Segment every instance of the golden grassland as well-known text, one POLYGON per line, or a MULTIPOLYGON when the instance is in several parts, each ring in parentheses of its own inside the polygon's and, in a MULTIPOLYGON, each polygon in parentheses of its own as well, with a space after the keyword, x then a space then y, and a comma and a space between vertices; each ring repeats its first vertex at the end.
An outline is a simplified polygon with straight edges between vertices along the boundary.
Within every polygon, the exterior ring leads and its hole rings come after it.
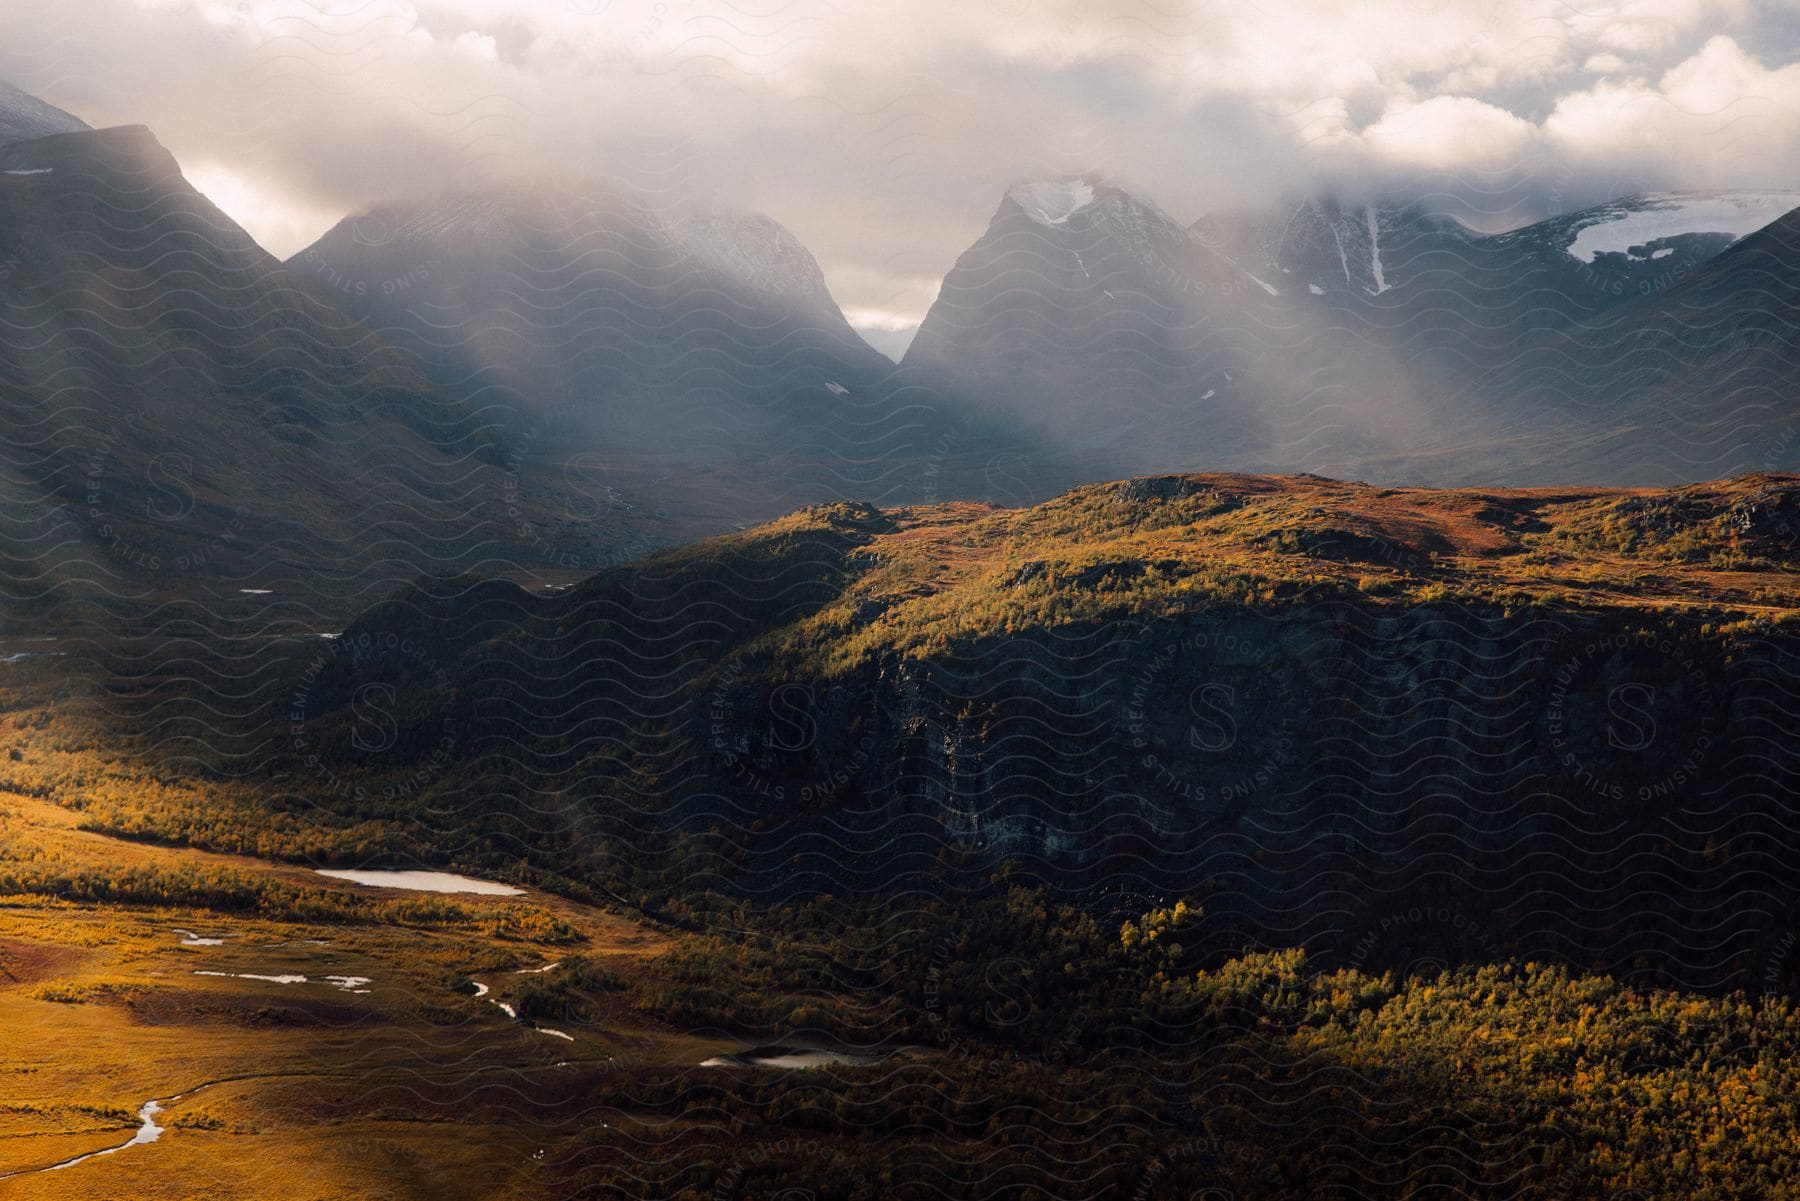
MULTIPOLYGON (((82 848, 104 848, 109 882, 119 884, 118 866, 140 872, 144 889, 165 888, 167 900, 198 899, 197 890, 282 893, 292 905, 313 904, 359 910, 369 906, 356 896, 317 890, 317 878, 304 869, 264 870, 245 878, 236 859, 196 853, 175 858, 154 853, 155 841, 224 848, 265 859, 304 859, 318 863, 358 864, 384 856, 406 858, 420 855, 420 822, 392 808, 360 813, 310 804, 303 813, 283 812, 269 803, 269 781, 231 779, 161 762, 155 746, 122 734, 105 698, 104 673, 91 663, 72 660, 39 660, 7 665, 0 677, 0 812, 52 798, 55 804, 31 808, 31 821, 13 824, 0 870, 0 890, 20 887, 20 873, 57 883, 63 896, 83 861, 82 848), (117 842, 98 843, 77 836, 85 830, 146 841, 136 852, 117 842)), ((426 901, 404 897, 414 908, 435 907, 446 920, 457 920, 457 904, 426 901)))
POLYGON ((126 841, 77 829, 77 815, 42 798, 0 794, 0 872, 16 875, 22 848, 56 865, 60 877, 227 880, 245 899, 226 907, 61 899, 54 878, 37 892, 0 895, 0 1176, 0 1198, 468 1196, 469 1172, 496 1185, 529 1159, 542 1132, 492 1100, 460 1118, 446 1100, 490 1089, 528 1097, 544 1077, 606 1066, 619 1053, 691 1063, 730 1044, 689 1041, 636 1016, 625 1034, 559 1040, 513 1021, 470 986, 479 979, 501 1000, 538 978, 514 973, 578 954, 624 972, 670 945, 670 937, 617 916, 544 893, 509 899, 459 895, 451 915, 411 894, 327 880, 296 866, 126 841), (165 1100, 161 1139, 51 1172, 32 1171, 131 1139, 145 1100, 165 1100), (308 977, 306 984, 244 979, 244 975, 308 977), (191 934, 220 945, 183 945, 191 934))
POLYGON ((1336 599, 1402 605, 1454 602, 1513 611, 1535 606, 1694 611, 1729 622, 1794 620, 1800 609, 1800 480, 1767 474, 1672 490, 1571 488, 1492 490, 1395 489, 1312 477, 1212 474, 1164 477, 1083 487, 1031 509, 1001 509, 967 503, 879 511, 865 506, 824 506, 651 561, 670 570, 702 570, 709 559, 753 547, 770 556, 828 530, 860 536, 841 597, 771 640, 826 671, 848 671, 873 649, 929 656, 980 640, 1076 623, 1144 619, 1227 604, 1269 610, 1336 599))

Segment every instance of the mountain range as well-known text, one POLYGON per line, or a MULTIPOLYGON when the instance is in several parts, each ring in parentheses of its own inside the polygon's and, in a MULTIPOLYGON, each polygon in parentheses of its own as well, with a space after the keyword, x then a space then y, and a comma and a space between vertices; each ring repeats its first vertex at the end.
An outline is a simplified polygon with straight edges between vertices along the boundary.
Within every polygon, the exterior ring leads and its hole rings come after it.
MULTIPOLYGON (((1743 426, 1743 413, 1717 390, 1693 392, 1683 425, 1643 425, 1636 458, 1582 459, 1587 432, 1535 416, 1544 404, 1521 393, 1557 385, 1538 361, 1568 339, 1610 339, 1657 308, 1651 298, 1798 204, 1800 193, 1703 193, 1638 196, 1491 236, 1421 209, 1312 199, 1269 212, 1213 215, 1185 228, 1156 206, 1091 177, 1018 185, 1006 195, 986 232, 952 269, 906 358, 949 391, 1002 407, 1050 443, 1080 443, 1110 475, 1172 469, 1198 461, 1256 470, 1306 470, 1400 481, 1496 483, 1588 479, 1638 483, 1697 477, 1675 463, 1695 443, 1743 426)), ((1665 322, 1657 335, 1666 367, 1708 373, 1680 332, 1665 322)), ((1739 447, 1707 459, 1712 474, 1780 465, 1739 447)), ((1778 432, 1765 426, 1751 440, 1767 448, 1778 432)))
MULTIPOLYGON (((859 338, 802 240, 769 216, 653 202, 610 180, 482 181, 365 204, 283 262, 202 193, 148 128, 102 128, 0 87, 0 1021, 8 1040, 0 1181, 4 1195, 159 1198, 1128 1198, 1758 1198, 1790 1195, 1800 1167, 1800 467, 1792 383, 1800 373, 1800 194, 1748 191, 1635 195, 1502 232, 1477 230, 1411 196, 1317 195, 1189 220, 1098 174, 1009 185, 895 363, 859 338)), ((538 38, 457 38, 501 71, 538 38)), ((271 68, 323 25, 279 12, 271 68)), ((875 114, 909 156, 908 105, 875 114)), ((396 31, 353 5, 332 30, 396 31)), ((439 114, 485 138, 476 112, 439 114)))
POLYGON ((282 264, 194 189, 147 129, 99 130, 11 89, 0 94, 0 386, 5 424, 6 590, 15 607, 79 596, 296 596, 323 612, 399 571, 474 568, 558 581, 671 544, 832 500, 1034 502, 1084 481, 1190 468, 1302 471, 1405 483, 1657 483, 1793 467, 1800 451, 1786 390, 1795 353, 1792 193, 1748 192, 1640 195, 1492 235, 1412 204, 1318 198, 1182 223, 1151 201, 1095 175, 1020 182, 1007 190, 985 231, 953 265, 901 364, 878 355, 851 330, 807 248, 769 216, 659 210, 599 181, 474 186, 368 205, 282 264))

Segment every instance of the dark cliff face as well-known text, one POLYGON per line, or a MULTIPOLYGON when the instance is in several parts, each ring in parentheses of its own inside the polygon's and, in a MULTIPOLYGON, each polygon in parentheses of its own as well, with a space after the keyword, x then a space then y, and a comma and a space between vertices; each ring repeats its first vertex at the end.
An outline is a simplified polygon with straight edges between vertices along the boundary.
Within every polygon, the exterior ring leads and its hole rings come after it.
POLYGON ((1508 615, 1443 605, 1396 612, 1345 604, 1281 618, 1227 611, 1110 630, 1013 637, 951 661, 880 658, 850 679, 816 684, 778 675, 716 683, 706 713, 691 716, 682 763, 693 798, 716 818, 752 811, 768 828, 730 828, 745 857, 741 888, 798 893, 877 883, 940 887, 945 874, 968 887, 1009 860, 1072 891, 1205 896, 1222 945, 1300 945, 1344 962, 1365 938, 1393 933, 1390 918, 1422 905, 1469 928, 1418 932, 1442 954, 1475 949, 1463 936, 1503 937, 1505 953, 1549 956, 1628 975, 1638 968, 1683 974, 1686 987, 1741 985, 1730 964, 1767 930, 1768 914, 1721 910, 1749 872, 1768 880, 1791 851, 1788 803, 1766 781, 1792 781, 1800 763, 1776 733, 1800 650, 1792 634, 1712 638, 1696 624, 1557 614, 1508 615), (1744 848, 1728 860, 1705 852, 1706 838, 1744 848), (1691 955, 1699 943, 1730 947, 1712 960, 1691 955))
POLYGON ((500 449, 469 410, 440 396, 398 352, 299 289, 274 259, 184 180, 173 158, 141 127, 62 134, 0 147, 0 408, 12 520, 3 532, 9 556, 31 559, 35 570, 7 572, 12 601, 45 603, 86 591, 107 595, 236 595, 237 586, 261 587, 321 608, 367 588, 370 568, 421 567, 506 544, 498 519, 500 449))
MULTIPOLYGON (((1800 661, 1800 643, 1781 603, 1691 603, 1715 575, 1697 565, 1683 603, 1643 606, 1596 588, 1479 596, 1445 565, 1460 558, 1475 581, 1549 538, 1675 539, 1711 520, 1730 523, 1746 565, 1718 579, 1776 598, 1794 571, 1791 478, 1670 494, 1398 494, 1320 482, 1182 478, 1136 481, 1021 515, 835 508, 595 578, 560 600, 477 592, 399 597, 347 630, 344 639, 414 649, 358 668, 372 679, 430 660, 454 682, 442 702, 470 763, 495 755, 528 769, 521 790, 444 786, 432 803, 469 817, 572 795, 635 832, 684 833, 704 850, 668 888, 718 887, 768 898, 853 888, 975 889, 1007 865, 1105 909, 1183 893, 1204 896, 1220 947, 1307 945, 1326 961, 1402 967, 1413 960, 1539 956, 1697 988, 1737 987, 1774 918, 1729 904, 1748 878, 1765 888, 1795 849, 1789 800, 1800 764, 1782 731, 1800 661), (1096 512, 1141 535, 1173 512, 1215 523, 1215 557, 1278 544, 1284 562, 1323 573, 1285 599, 1233 600, 1187 594, 1173 560, 1109 554, 1068 567, 1051 543, 1026 543, 1030 521, 1070 532, 1096 512), (913 626, 896 615, 935 600, 933 570, 894 568, 908 543, 961 520, 976 523, 944 563, 1001 543, 1001 556, 963 607, 913 626), (1079 606, 1148 595, 1132 616, 1086 621, 1079 606), (1273 498, 1319 516, 1266 529, 1260 515, 1273 498), (1007 618, 1009 594, 1040 598, 1052 621, 1007 618), (1363 517, 1399 502, 1378 533, 1349 533, 1363 517), (1474 524, 1409 525, 1453 510, 1474 524)), ((1207 553, 1180 561, 1207 571, 1207 553)))
POLYGON ((1701 989, 1752 985, 1740 972, 1772 916, 1728 906, 1747 873, 1774 881, 1793 852, 1787 791, 1800 767, 1779 732, 1800 650, 1791 632, 1714 637, 1693 622, 1426 607, 1400 612, 1343 604, 1282 617, 1223 611, 1117 629, 1022 634, 944 660, 879 655, 848 676, 815 680, 750 649, 735 652, 722 613, 681 592, 691 622, 716 628, 718 643, 656 652, 612 618, 573 611, 558 620, 585 658, 557 661, 551 691, 493 642, 456 669, 455 725, 480 749, 524 758, 548 782, 590 781, 621 746, 651 771, 652 790, 607 798, 646 826, 714 833, 712 885, 771 899, 858 888, 973 888, 1005 865, 1105 907, 1165 895, 1203 895, 1219 947, 1306 945, 1326 961, 1382 967, 1421 957, 1538 956, 1701 989))

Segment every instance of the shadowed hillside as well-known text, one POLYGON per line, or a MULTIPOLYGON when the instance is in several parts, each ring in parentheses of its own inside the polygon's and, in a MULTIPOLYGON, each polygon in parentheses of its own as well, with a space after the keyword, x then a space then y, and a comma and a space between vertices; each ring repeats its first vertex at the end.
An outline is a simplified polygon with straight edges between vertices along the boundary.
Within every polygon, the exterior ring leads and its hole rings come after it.
POLYGON ((145 129, 134 127, 63 134, 0 146, 0 409, 5 424, 0 479, 0 593, 16 612, 79 612, 79 606, 182 598, 225 620, 245 612, 246 596, 270 596, 304 620, 357 603, 385 581, 449 562, 502 569, 522 538, 506 511, 538 512, 530 492, 507 491, 501 446, 475 414, 438 394, 404 356, 308 294, 240 229, 184 180, 175 162, 145 129))
MULTIPOLYGON (((598 575, 559 597, 531 596, 509 585, 439 578, 377 606, 278 688, 304 737, 256 745, 296 797, 336 793, 367 817, 387 811, 393 847, 451 839, 462 850, 661 897, 714 887, 761 898, 978 879, 1008 863, 1102 909, 1177 892, 1206 898, 1219 945, 1306 945, 1328 960, 1491 959, 1500 950, 1704 989, 1738 985, 1780 919, 1796 767, 1783 716, 1794 711, 1797 481, 1773 474, 1666 491, 1385 489, 1308 477, 1159 476, 1079 489, 1037 508, 828 506, 598 575), (388 690, 382 739, 358 739, 370 687, 388 690), (1420 906, 1474 921, 1416 930, 1386 924, 1420 906), (1765 903, 1726 906, 1749 889, 1765 903)), ((181 837, 182 813, 130 817, 181 837)), ((224 753, 204 726, 188 748, 210 761, 224 753)))

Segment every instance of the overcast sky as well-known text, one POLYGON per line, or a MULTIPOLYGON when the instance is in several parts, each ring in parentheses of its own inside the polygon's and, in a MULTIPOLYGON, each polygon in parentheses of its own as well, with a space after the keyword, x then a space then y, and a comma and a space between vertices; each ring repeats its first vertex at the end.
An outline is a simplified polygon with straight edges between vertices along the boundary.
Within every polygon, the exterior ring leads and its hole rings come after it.
POLYGON ((1800 187, 1800 0, 1379 0, 836 0, 0 0, 0 75, 96 125, 147 123, 176 155, 190 178, 279 256, 293 253, 361 204, 455 181, 579 172, 604 176, 662 205, 723 205, 765 211, 792 228, 819 258, 835 295, 860 329, 903 331, 917 324, 953 259, 980 233, 1011 179, 1093 169, 1151 197, 1179 219, 1323 187, 1409 191, 1493 228, 1629 192, 1674 187, 1800 187))

